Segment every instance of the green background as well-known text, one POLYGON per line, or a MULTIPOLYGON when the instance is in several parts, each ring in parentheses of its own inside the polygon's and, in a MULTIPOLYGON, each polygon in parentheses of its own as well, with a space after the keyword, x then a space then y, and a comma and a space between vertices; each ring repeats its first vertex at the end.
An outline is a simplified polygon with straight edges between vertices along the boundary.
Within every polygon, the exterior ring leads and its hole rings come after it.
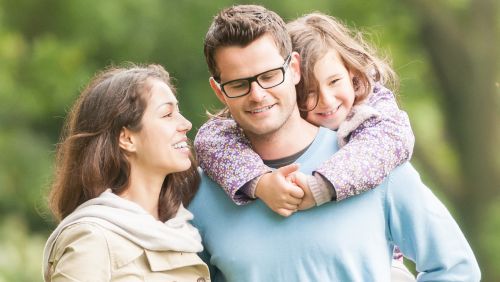
MULTIPOLYGON (((46 207, 46 196, 51 181, 55 147, 65 115, 78 93, 96 72, 108 65, 129 62, 163 64, 175 79, 182 111, 193 123, 192 137, 205 119, 205 111, 220 108, 208 84, 209 75, 202 50, 204 36, 213 16, 220 8, 235 4, 231 1, 91 0, 0 0, 0 281, 41 281, 41 259, 44 242, 55 225, 46 207)), ((500 6, 497 0, 393 0, 351 1, 292 0, 288 1, 242 1, 238 3, 260 3, 277 12, 287 21, 309 12, 319 11, 333 15, 352 27, 367 33, 367 39, 393 60, 393 65, 401 80, 398 96, 401 106, 408 112, 416 137, 416 144, 412 162, 421 173, 424 180, 448 207, 459 223, 474 249, 483 273, 483 281, 500 281, 500 155, 496 149, 499 143, 500 75, 499 66, 500 6)))

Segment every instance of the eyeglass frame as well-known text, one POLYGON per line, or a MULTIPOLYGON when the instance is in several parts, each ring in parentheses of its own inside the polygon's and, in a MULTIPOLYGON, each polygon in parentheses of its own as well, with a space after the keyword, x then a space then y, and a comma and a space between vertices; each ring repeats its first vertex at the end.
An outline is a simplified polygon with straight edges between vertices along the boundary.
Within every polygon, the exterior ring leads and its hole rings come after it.
POLYGON ((251 85, 254 81, 263 89, 269 89, 277 86, 281 84, 285 81, 286 67, 287 69, 291 61, 291 54, 289 54, 285 59, 285 60, 282 66, 265 71, 253 76, 249 77, 236 79, 221 83, 220 78, 221 77, 214 77, 214 80, 218 83, 221 90, 227 98, 237 98, 245 96, 249 94, 251 90, 251 85), (277 70, 281 70, 283 77, 282 81, 277 84, 274 85, 269 87, 263 87, 258 80, 258 77, 264 74, 272 71, 276 71, 277 70), (248 82, 248 89, 246 93, 236 96, 229 96, 226 92, 224 88, 224 86, 228 84, 237 81, 241 81, 239 80, 243 80, 248 82))

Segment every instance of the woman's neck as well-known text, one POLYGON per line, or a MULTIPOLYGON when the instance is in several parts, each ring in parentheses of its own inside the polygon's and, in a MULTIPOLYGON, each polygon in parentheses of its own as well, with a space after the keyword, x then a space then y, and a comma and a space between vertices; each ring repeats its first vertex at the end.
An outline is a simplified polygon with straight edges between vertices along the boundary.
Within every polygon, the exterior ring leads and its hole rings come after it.
POLYGON ((158 206, 161 189, 165 176, 163 175, 154 175, 150 173, 144 172, 138 169, 134 169, 134 165, 131 165, 131 169, 128 187, 118 196, 129 200, 139 205, 154 217, 159 220, 158 206))

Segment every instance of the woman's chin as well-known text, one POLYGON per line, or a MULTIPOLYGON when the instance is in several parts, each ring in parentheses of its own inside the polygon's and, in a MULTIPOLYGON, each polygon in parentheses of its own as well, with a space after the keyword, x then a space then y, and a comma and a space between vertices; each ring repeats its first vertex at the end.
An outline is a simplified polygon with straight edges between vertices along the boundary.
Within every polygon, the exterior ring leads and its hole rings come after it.
POLYGON ((180 172, 188 170, 191 166, 191 162, 188 158, 186 161, 180 162, 170 168, 170 172, 168 173, 173 173, 180 172))

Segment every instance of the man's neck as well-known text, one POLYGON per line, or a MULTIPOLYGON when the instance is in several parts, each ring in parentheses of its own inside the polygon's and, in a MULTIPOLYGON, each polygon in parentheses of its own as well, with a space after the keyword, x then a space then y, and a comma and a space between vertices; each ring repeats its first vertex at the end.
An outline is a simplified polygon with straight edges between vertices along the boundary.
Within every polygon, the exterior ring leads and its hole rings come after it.
POLYGON ((312 143, 319 129, 317 126, 311 124, 303 119, 299 115, 295 116, 292 116, 283 127, 272 133, 265 135, 247 135, 255 152, 264 160, 274 160, 287 157, 301 151, 312 143))
POLYGON ((300 158, 309 148, 312 143, 311 143, 300 151, 289 156, 283 158, 270 160, 263 159, 264 164, 271 168, 277 169, 291 164, 296 162, 296 160, 300 158))

